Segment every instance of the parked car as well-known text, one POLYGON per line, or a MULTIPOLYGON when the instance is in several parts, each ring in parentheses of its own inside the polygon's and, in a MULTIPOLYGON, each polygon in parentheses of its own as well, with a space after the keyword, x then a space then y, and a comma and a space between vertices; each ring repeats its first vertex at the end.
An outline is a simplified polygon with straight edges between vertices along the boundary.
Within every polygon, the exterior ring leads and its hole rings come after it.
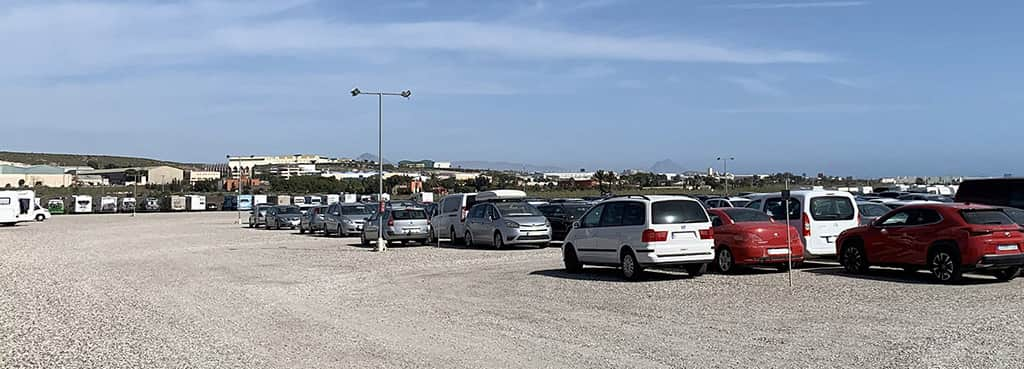
POLYGON ((275 205, 264 203, 256 204, 250 213, 249 222, 249 228, 253 228, 261 226, 266 224, 266 217, 268 209, 269 209, 275 205))
POLYGON ((567 201, 565 202, 553 202, 547 205, 537 207, 547 219, 551 226, 553 240, 562 241, 570 231, 573 223, 579 219, 585 212, 591 208, 591 203, 580 201, 567 201))
POLYGON ((389 246, 396 242, 416 242, 426 245, 429 241, 429 226, 426 212, 420 208, 411 207, 406 209, 388 208, 382 213, 375 212, 368 220, 364 226, 361 235, 361 244, 365 246, 378 240, 379 236, 378 229, 380 229, 380 218, 384 219, 383 238, 389 246))
POLYGON ((896 200, 894 201, 889 201, 884 203, 885 206, 891 209, 896 209, 904 206, 911 205, 921 204, 936 203, 942 203, 937 201, 915 200, 896 200))
POLYGON ((362 233, 366 219, 372 215, 377 204, 346 203, 337 203, 329 206, 324 215, 324 231, 325 235, 335 234, 341 237, 360 234, 362 233))
POLYGON ((987 179, 969 180, 962 182, 957 190, 955 197, 955 202, 983 204, 994 206, 1000 206, 1024 209, 1024 178, 997 178, 993 179, 987 179))
POLYGON ((464 222, 468 214, 468 210, 476 203, 476 193, 467 193, 463 194, 454 194, 446 196, 438 202, 439 206, 438 214, 430 219, 435 239, 448 238, 452 244, 460 244, 464 241, 461 237, 465 234, 465 226, 464 222))
POLYGON ((488 245, 500 250, 506 246, 529 245, 545 248, 552 239, 551 226, 541 211, 526 201, 526 193, 518 190, 495 190, 478 193, 476 197, 477 203, 470 210, 465 223, 465 231, 464 238, 469 246, 482 245, 488 245))
POLYGON ((860 225, 868 225, 875 221, 878 218, 889 212, 891 208, 885 205, 879 203, 866 201, 857 201, 857 205, 860 215, 860 225))
POLYGON ((683 266, 690 275, 699 276, 705 272, 708 264, 714 260, 714 245, 712 225, 704 206, 697 199, 681 196, 623 196, 605 200, 591 208, 570 231, 563 245, 563 261, 568 272, 580 272, 584 265, 603 265, 620 267, 625 279, 634 280, 641 278, 644 268, 662 266, 683 266))
POLYGON ((290 205, 278 205, 268 209, 266 215, 266 229, 280 229, 284 227, 294 229, 299 226, 301 213, 298 206, 290 205))
POLYGON ((316 232, 324 230, 324 214, 329 206, 314 206, 307 209, 306 213, 301 216, 299 227, 300 235, 308 232, 311 234, 315 234, 316 232))
POLYGON ((908 194, 910 194, 908 192, 898 191, 883 191, 881 192, 876 192, 875 195, 881 198, 888 198, 897 199, 901 196, 908 194))
POLYGON ((1013 221, 1019 225, 1024 226, 1024 209, 1014 208, 1010 207, 1006 207, 1002 209, 1013 221))
POLYGON ((870 266, 890 266, 901 267, 908 271, 915 271, 921 268, 928 268, 936 280, 946 283, 958 282, 966 271, 982 271, 1005 281, 1015 278, 1024 263, 1024 255, 1021 250, 1024 239, 1020 226, 1000 209, 983 205, 957 204, 920 204, 906 206, 892 211, 868 226, 862 226, 843 232, 837 241, 839 261, 849 273, 865 273, 870 266))
POLYGON ((716 254, 714 265, 719 272, 726 273, 734 272, 738 266, 770 266, 786 272, 791 264, 796 265, 803 261, 803 246, 796 228, 782 223, 777 223, 765 213, 753 209, 741 208, 721 208, 708 210, 712 222, 716 254), (792 259, 790 260, 790 249, 792 249, 792 259))
POLYGON ((953 202, 953 199, 947 196, 943 195, 934 194, 926 193, 911 193, 904 195, 900 196, 896 199, 903 201, 926 201, 943 202, 948 203, 953 202))
POLYGON ((811 190, 800 190, 792 191, 788 211, 780 193, 750 195, 751 202, 747 207, 763 211, 778 222, 785 222, 788 214, 790 224, 800 231, 802 242, 805 248, 805 257, 819 257, 836 255, 835 240, 842 231, 859 225, 859 214, 853 195, 847 192, 835 191, 828 191, 819 187, 811 190))
POLYGON ((711 198, 704 200, 704 204, 709 208, 719 208, 740 207, 744 207, 749 204, 751 200, 745 198, 739 197, 732 197, 726 198, 711 198))

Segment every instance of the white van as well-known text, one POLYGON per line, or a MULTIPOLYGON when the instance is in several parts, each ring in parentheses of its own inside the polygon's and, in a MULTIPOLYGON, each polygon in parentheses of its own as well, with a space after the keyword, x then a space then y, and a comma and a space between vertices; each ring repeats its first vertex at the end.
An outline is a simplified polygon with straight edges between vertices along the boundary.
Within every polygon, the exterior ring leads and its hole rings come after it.
MULTIPOLYGON (((859 226, 859 213, 854 196, 848 192, 830 191, 819 188, 809 190, 796 190, 791 192, 791 198, 788 211, 791 226, 795 227, 802 236, 802 240, 806 249, 805 254, 809 256, 832 256, 836 254, 835 241, 839 234, 848 229, 859 226)), ((749 195, 751 201, 746 207, 763 211, 777 221, 785 222, 787 212, 780 193, 749 195)))
POLYGON ((186 195, 187 209, 190 211, 206 211, 206 196, 200 195, 186 195))
POLYGON ((75 213, 92 213, 93 209, 92 200, 93 202, 92 196, 86 195, 73 195, 72 198, 74 206, 70 209, 75 213))
POLYGON ((466 194, 454 194, 446 196, 439 201, 438 214, 431 218, 430 224, 434 231, 434 235, 435 239, 445 238, 450 239, 453 244, 459 244, 464 241, 458 235, 464 235, 466 231, 464 222, 468 214, 468 209, 477 202, 476 197, 477 193, 470 193, 466 194))

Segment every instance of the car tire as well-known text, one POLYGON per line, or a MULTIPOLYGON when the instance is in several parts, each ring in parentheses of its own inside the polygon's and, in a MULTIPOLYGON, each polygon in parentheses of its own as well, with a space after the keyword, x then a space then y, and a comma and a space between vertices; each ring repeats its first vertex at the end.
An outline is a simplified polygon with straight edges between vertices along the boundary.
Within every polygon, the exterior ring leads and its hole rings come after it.
POLYGON ((253 228, 255 227, 254 223, 250 221, 248 225, 249 228, 253 228))
POLYGON ((537 245, 539 249, 544 249, 548 247, 550 243, 546 242, 545 243, 541 243, 537 245))
POLYGON ((568 244, 563 246, 563 262, 565 267, 565 271, 569 273, 577 273, 581 272, 583 268, 583 264, 579 260, 574 247, 568 244))
POLYGON ((457 238, 457 234, 453 225, 450 229, 450 234, 449 232, 450 239, 450 243, 454 245, 460 245, 462 244, 464 240, 461 240, 457 238))
POLYGON ((994 273, 994 276, 1000 281, 1006 282, 1010 281, 1014 279, 1019 275, 1021 267, 1013 267, 1008 269, 999 270, 994 273))
POLYGON ((345 234, 342 226, 340 224, 337 229, 337 237, 342 238, 346 236, 346 234, 345 234))
POLYGON ((941 247, 931 253, 929 257, 929 269, 936 280, 942 283, 958 283, 962 278, 962 267, 961 269, 959 254, 954 251, 952 247, 941 247))
POLYGON ((641 279, 643 272, 643 267, 640 265, 635 256, 631 251, 624 251, 620 257, 620 268, 625 279, 631 281, 636 281, 641 279))
POLYGON ((493 245, 494 249, 499 250, 504 248, 504 241, 502 236, 499 231, 494 234, 493 243, 493 245))
POLYGON ((715 259, 715 269, 719 272, 723 274, 729 274, 735 271, 735 262, 733 257, 729 248, 725 247, 719 247, 715 259))
POLYGON ((41 222, 45 220, 45 216, 43 214, 39 214, 35 216, 35 220, 39 222, 41 222))
POLYGON ((701 276, 706 273, 708 265, 706 262, 701 264, 695 264, 687 265, 684 267, 688 274, 692 277, 697 277, 701 276))
POLYGON ((301 234, 305 234, 306 232, 304 228, 300 226, 299 229, 299 233, 301 234))
POLYGON ((869 267, 863 247, 859 244, 855 243, 844 247, 840 258, 840 262, 844 268, 848 273, 859 274, 865 273, 869 267))
POLYGON ((472 233, 467 230, 463 238, 465 240, 465 244, 467 247, 471 247, 471 248, 475 246, 475 242, 472 238, 472 233))
POLYGON ((360 242, 362 246, 369 246, 370 244, 369 240, 366 239, 366 237, 365 233, 362 233, 360 236, 361 239, 360 242))

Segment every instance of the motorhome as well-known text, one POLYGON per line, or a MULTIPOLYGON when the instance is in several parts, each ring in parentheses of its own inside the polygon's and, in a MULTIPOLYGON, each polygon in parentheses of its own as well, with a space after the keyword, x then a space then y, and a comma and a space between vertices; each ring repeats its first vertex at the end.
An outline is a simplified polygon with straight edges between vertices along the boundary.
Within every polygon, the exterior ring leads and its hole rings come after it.
POLYGON ((239 195, 238 198, 237 210, 243 211, 252 210, 255 204, 259 203, 254 195, 239 195))
POLYGON ((65 210, 65 205, 63 200, 59 199, 52 199, 47 202, 47 208, 51 214, 64 214, 65 210))
POLYGON ((309 196, 305 196, 305 204, 309 205, 318 206, 322 204, 323 202, 323 196, 319 195, 311 195, 309 196))
POLYGON ((130 213, 135 211, 136 205, 136 199, 133 197, 126 197, 121 199, 120 204, 120 211, 126 213, 130 213))
POLYGON ((100 198, 100 205, 99 212, 106 213, 112 213, 117 212, 117 197, 109 196, 104 196, 100 198))
POLYGON ((267 203, 274 205, 291 205, 292 197, 287 195, 277 195, 275 196, 269 196, 267 203))
POLYGON ((356 203, 359 201, 359 197, 357 194, 345 193, 342 197, 342 202, 345 203, 356 203))
POLYGON ((76 214, 83 213, 92 213, 93 209, 92 196, 86 195, 73 195, 72 200, 74 205, 71 208, 72 212, 76 214))
POLYGON ((25 192, 32 192, 30 191, 0 191, 0 224, 8 226, 14 225, 18 222, 22 222, 31 220, 34 213, 32 209, 34 194, 33 192, 30 197, 25 195, 25 192))
POLYGON ((331 205, 340 202, 341 196, 337 194, 327 194, 329 195, 325 195, 326 201, 326 205, 331 205))
MULTIPOLYGON (((268 203, 268 196, 266 195, 256 194, 258 195, 248 195, 251 199, 251 204, 249 209, 242 209, 245 210, 251 210, 251 205, 268 203)), ((245 196, 247 195, 242 195, 245 196)))
POLYGON ((294 196, 293 199, 293 204, 296 205, 302 205, 306 204, 306 196, 294 196))
POLYGON ((187 210, 192 211, 206 211, 206 197, 202 195, 187 195, 186 198, 187 206, 187 210))
POLYGON ((414 194, 413 199, 413 200, 422 203, 433 203, 434 201, 434 197, 432 192, 421 192, 414 194))
POLYGON ((154 197, 147 197, 143 205, 139 210, 150 212, 159 211, 161 210, 161 205, 159 199, 154 197))
POLYGON ((185 211, 187 208, 186 197, 178 195, 173 195, 166 198, 167 203, 165 208, 170 211, 185 211))

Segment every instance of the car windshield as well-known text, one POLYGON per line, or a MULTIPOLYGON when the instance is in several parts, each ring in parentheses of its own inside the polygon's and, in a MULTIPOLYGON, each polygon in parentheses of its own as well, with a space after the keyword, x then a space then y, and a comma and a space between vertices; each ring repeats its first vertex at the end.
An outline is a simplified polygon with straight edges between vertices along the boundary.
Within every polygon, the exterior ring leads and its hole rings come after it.
POLYGON ((502 202, 500 203, 494 203, 495 206, 503 217, 530 216, 541 216, 544 214, 535 207, 525 202, 502 202))
POLYGON ((694 223, 709 222, 708 217, 703 207, 697 201, 683 200, 672 200, 668 201, 663 201, 652 203, 653 224, 673 224, 694 223))
POLYGON ((414 220, 427 219, 426 212, 422 210, 416 209, 410 209, 406 210, 391 210, 391 218, 398 220, 414 220))
POLYGON ((966 222, 973 225, 1005 225, 1016 224, 1006 213, 998 209, 985 209, 983 210, 961 210, 961 214, 966 222))
POLYGON ((887 207, 883 205, 875 204, 871 203, 869 204, 860 204, 858 205, 861 215, 867 217, 879 217, 885 214, 891 210, 887 207))
POLYGON ((854 207, 850 198, 839 196, 830 196, 828 197, 819 197, 811 199, 810 204, 811 217, 815 220, 850 220, 854 219, 854 207))
POLYGON ((340 208, 343 215, 368 215, 373 213, 373 208, 366 206, 344 206, 340 208))
POLYGON ((299 214, 301 210, 297 207, 279 207, 277 213, 280 214, 299 214))
POLYGON ((736 223, 753 222, 770 222, 771 218, 765 213, 751 209, 739 208, 728 208, 723 211, 736 223))

